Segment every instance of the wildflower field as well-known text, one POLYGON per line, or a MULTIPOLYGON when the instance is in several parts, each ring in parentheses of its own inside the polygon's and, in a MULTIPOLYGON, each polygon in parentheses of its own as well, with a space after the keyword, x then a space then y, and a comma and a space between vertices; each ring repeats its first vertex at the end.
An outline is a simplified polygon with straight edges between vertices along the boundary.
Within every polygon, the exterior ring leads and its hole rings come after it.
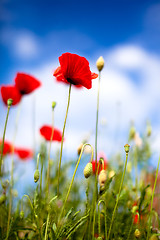
MULTIPOLYGON (((99 136, 98 132, 99 120, 99 102, 101 83, 101 78, 103 78, 103 68, 106 67, 102 56, 96 61, 97 73, 91 71, 87 59, 76 54, 68 53, 64 53, 59 58, 59 65, 53 73, 53 81, 63 82, 68 88, 68 101, 66 106, 66 110, 63 129, 59 129, 54 126, 54 119, 55 109, 59 107, 56 101, 51 102, 52 116, 52 125, 46 124, 40 127, 39 132, 44 141, 38 148, 38 152, 34 149, 19 148, 15 143, 18 128, 19 110, 16 119, 9 119, 10 109, 16 105, 20 107, 22 98, 26 95, 39 90, 42 85, 40 81, 34 77, 25 73, 17 73, 13 84, 1 86, 1 100, 6 105, 7 113, 3 132, 0 138, 0 178, 1 182, 0 191, 0 239, 26 239, 63 240, 67 239, 72 240, 91 240, 95 239, 116 240, 130 240, 134 239, 155 240, 160 238, 160 190, 159 157, 157 168, 150 170, 150 160, 152 156, 150 136, 152 135, 152 126, 148 121, 143 136, 139 136, 133 122, 128 133, 128 137, 124 143, 124 155, 116 154, 109 160, 104 154, 99 152, 98 145, 99 136), (94 146, 85 140, 77 146, 77 158, 71 160, 63 161, 63 144, 65 140, 65 132, 70 103, 72 100, 72 88, 78 88, 80 92, 83 87, 88 89, 92 89, 92 81, 98 81, 97 97, 96 95, 97 106, 94 138, 95 142, 94 146), (34 187, 31 187, 26 194, 21 197, 15 197, 16 193, 15 188, 17 179, 14 178, 15 167, 15 157, 22 161, 29 159, 34 162, 35 171, 34 176, 30 175, 33 180, 34 187), (6 138, 7 125, 8 121, 15 121, 13 141, 9 142, 6 138), (60 146, 60 151, 55 154, 53 159, 51 148, 55 141, 59 142, 60 146), (86 162, 83 171, 83 177, 76 178, 82 163, 86 162), (6 164, 6 158, 9 159, 9 169, 6 164)), ((18 180, 19 184, 23 185, 20 178, 18 180)))

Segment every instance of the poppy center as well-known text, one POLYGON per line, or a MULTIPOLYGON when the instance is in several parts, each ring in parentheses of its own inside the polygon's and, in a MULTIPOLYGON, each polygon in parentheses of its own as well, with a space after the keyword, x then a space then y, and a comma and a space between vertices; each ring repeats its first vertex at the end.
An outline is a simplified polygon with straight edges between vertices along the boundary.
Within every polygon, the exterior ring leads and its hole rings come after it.
POLYGON ((67 81, 72 84, 75 85, 77 85, 74 81, 73 82, 71 78, 67 78, 67 81))

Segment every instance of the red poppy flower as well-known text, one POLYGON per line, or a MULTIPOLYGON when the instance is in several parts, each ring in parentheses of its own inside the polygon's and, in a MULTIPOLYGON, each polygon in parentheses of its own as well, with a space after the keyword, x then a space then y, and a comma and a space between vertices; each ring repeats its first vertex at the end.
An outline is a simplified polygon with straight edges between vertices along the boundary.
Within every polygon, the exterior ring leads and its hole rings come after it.
POLYGON ((27 74, 23 73, 17 73, 15 80, 15 84, 21 95, 23 95, 28 94, 32 92, 36 89, 41 86, 41 83, 35 78, 27 74))
MULTIPOLYGON (((5 141, 4 144, 3 151, 3 155, 4 155, 8 154, 12 152, 12 146, 9 142, 5 141)), ((0 152, 1 154, 2 146, 2 140, 0 140, 0 152)))
POLYGON ((53 75, 54 76, 56 77, 57 81, 61 81, 68 84, 70 83, 74 85, 79 88, 80 87, 85 87, 89 90, 92 86, 92 79, 94 79, 98 77, 98 74, 94 73, 93 74, 90 70, 89 63, 86 58, 80 56, 76 54, 67 53, 63 53, 59 58, 60 65, 55 71, 53 75))
MULTIPOLYGON (((48 125, 44 125, 44 126, 40 128, 40 132, 43 137, 48 141, 52 140, 51 139, 52 133, 52 127, 48 125)), ((61 142, 62 138, 62 134, 61 131, 55 128, 54 129, 52 141, 56 141, 61 142)))
POLYGON ((33 156, 33 152, 29 149, 21 148, 15 148, 14 150, 17 155, 18 155, 20 159, 25 160, 32 157, 33 156))
POLYGON ((17 104, 21 101, 21 97, 22 97, 18 90, 15 86, 7 85, 9 86, 2 86, 1 89, 1 93, 2 99, 5 105, 7 105, 7 101, 10 97, 13 101, 12 105, 16 105, 17 104))

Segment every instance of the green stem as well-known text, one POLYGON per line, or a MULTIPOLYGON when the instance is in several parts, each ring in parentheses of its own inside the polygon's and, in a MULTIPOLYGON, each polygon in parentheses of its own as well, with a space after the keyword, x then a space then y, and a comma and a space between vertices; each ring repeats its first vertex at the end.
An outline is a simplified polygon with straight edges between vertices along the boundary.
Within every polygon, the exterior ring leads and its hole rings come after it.
POLYGON ((9 193, 9 209, 8 216, 7 231, 7 235, 6 239, 8 239, 9 233, 9 227, 11 215, 12 207, 12 191, 14 183, 13 180, 14 164, 14 149, 16 136, 18 128, 18 125, 20 113, 21 108, 21 104, 20 102, 18 109, 17 115, 15 123, 15 129, 13 139, 12 148, 11 163, 11 179, 9 193))
POLYGON ((0 177, 2 175, 2 171, 1 168, 2 164, 3 152, 4 146, 5 136, 6 130, 8 119, 10 108, 10 106, 8 106, 7 115, 6 117, 4 129, 2 143, 1 150, 0 165, 0 177))
POLYGON ((45 240, 47 240, 47 238, 48 226, 50 214, 48 213, 46 226, 45 233, 45 240))
POLYGON ((67 193, 63 206, 60 216, 60 220, 62 218, 63 214, 66 204, 67 201, 72 187, 75 175, 81 159, 83 151, 84 151, 84 147, 88 145, 90 146, 92 150, 91 161, 92 163, 93 157, 93 149, 91 145, 86 143, 87 144, 84 144, 81 150, 81 152, 77 163, 76 166, 74 173, 72 177, 72 179, 67 193))
POLYGON ((48 161, 47 176, 47 195, 49 199, 49 193, 50 179, 50 159, 51 145, 54 133, 54 110, 52 107, 52 130, 50 142, 49 146, 48 155, 48 161))
POLYGON ((137 157, 138 159, 137 152, 137 147, 135 146, 134 158, 135 172, 135 182, 136 194, 136 198, 138 195, 138 161, 137 157))
POLYGON ((104 200, 100 200, 98 204, 98 234, 100 237, 101 233, 100 220, 100 204, 102 201, 104 205, 105 204, 104 200))
POLYGON ((108 235, 108 239, 109 239, 113 223, 115 214, 118 204, 122 188, 125 174, 127 163, 128 157, 128 153, 126 153, 126 157, 124 169, 123 174, 121 180, 119 191, 116 201, 116 203, 113 211, 112 216, 111 222, 108 235))
POLYGON ((64 123, 62 135, 61 147, 60 156, 59 163, 58 172, 58 176, 57 191, 57 196, 59 196, 59 188, 60 174, 61 165, 62 155, 63 145, 64 135, 66 123, 68 112, 70 102, 71 88, 71 83, 69 86, 69 90, 68 101, 66 113, 64 123))
POLYGON ((32 210, 33 210, 33 205, 29 196, 27 195, 23 195, 21 202, 21 206, 23 210, 23 207, 22 206, 24 197, 26 197, 27 198, 32 210))
POLYGON ((40 197, 42 197, 42 181, 43 167, 43 158, 41 156, 41 169, 40 182, 40 197))
POLYGON ((133 217, 132 223, 128 234, 127 240, 131 239, 130 238, 130 235, 133 227, 134 219, 133 217))
POLYGON ((147 240, 148 240, 149 236, 149 233, 151 225, 151 217, 153 205, 153 202, 155 191, 157 181, 159 168, 160 162, 160 156, 159 158, 156 171, 156 175, 153 189, 151 201, 151 204, 149 216, 149 225, 147 233, 147 240))

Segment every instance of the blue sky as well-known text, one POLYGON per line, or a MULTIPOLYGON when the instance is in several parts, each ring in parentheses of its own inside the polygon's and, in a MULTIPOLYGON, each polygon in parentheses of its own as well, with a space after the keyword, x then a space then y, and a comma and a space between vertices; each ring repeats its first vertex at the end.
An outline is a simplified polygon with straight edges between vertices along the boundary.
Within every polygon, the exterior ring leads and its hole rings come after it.
MULTIPOLYGON (((141 134, 145 129, 147 120, 150 119, 153 126, 153 139, 154 151, 159 146, 160 142, 160 115, 158 111, 158 103, 160 100, 160 86, 159 82, 160 66, 160 1, 142 0, 83 1, 73 0, 67 1, 59 0, 55 1, 7 0, 1 0, 0 5, 0 48, 1 60, 0 69, 1 75, 0 84, 12 83, 17 71, 23 71, 31 74, 38 78, 43 84, 42 88, 35 93, 36 103, 36 116, 37 144, 41 141, 38 131, 42 124, 47 123, 51 123, 51 110, 50 106, 53 99, 58 102, 55 115, 55 125, 62 129, 67 99, 68 88, 62 84, 56 83, 52 75, 55 68, 59 65, 58 60, 58 56, 65 52, 69 52, 76 53, 87 58, 90 62, 91 70, 97 72, 95 64, 98 57, 102 55, 105 60, 105 68, 102 75, 100 98, 100 123, 103 122, 99 127, 100 134, 99 145, 99 150, 105 151, 107 156, 113 153, 116 140, 117 148, 122 147, 122 152, 126 140, 131 120, 134 120, 137 130, 141 134)), ((90 141, 94 144, 95 119, 96 107, 97 81, 94 80, 92 89, 88 91, 87 89, 79 90, 73 89, 71 97, 71 104, 68 119, 69 123, 66 129, 66 138, 65 149, 70 152, 72 150, 76 153, 76 147, 86 134, 92 132, 90 141)), ((32 100, 33 96, 26 96, 23 101, 22 114, 20 118, 19 132, 16 140, 19 145, 33 147, 32 130, 32 100), (23 129, 23 140, 21 136, 23 129)), ((1 101, 0 108, 4 113, 0 118, 0 133, 3 129, 6 110, 1 101)), ((12 140, 13 121, 8 123, 8 131, 6 134, 7 139, 12 140)), ((10 119, 14 119, 16 114, 17 109, 15 107, 11 113, 10 119)))

